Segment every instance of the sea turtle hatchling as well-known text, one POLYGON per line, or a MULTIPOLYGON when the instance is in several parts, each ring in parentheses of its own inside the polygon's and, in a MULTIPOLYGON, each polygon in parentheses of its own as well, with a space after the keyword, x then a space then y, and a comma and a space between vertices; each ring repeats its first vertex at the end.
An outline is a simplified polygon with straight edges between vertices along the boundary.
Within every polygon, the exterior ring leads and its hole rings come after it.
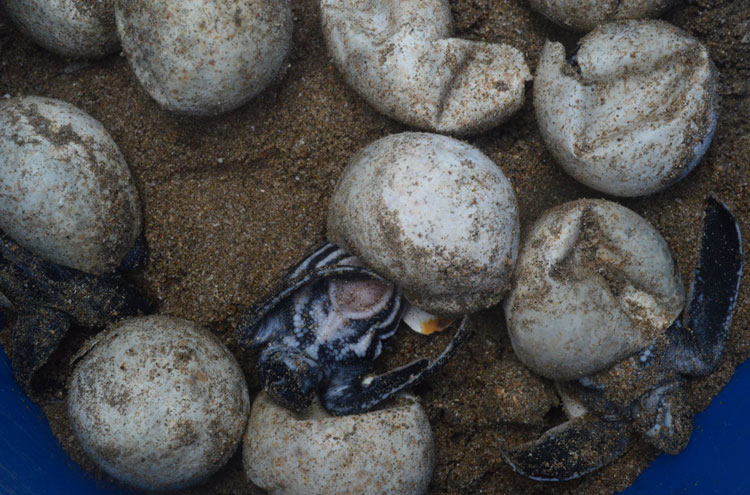
POLYGON ((145 255, 145 241, 139 240, 123 260, 119 271, 97 275, 54 263, 22 247, 0 229, 0 292, 10 304, 15 317, 11 325, 11 351, 14 375, 17 381, 27 393, 33 394, 32 379, 59 346, 71 325, 87 327, 102 327, 115 320, 125 317, 150 312, 151 306, 148 300, 124 278, 121 272, 130 270, 138 266, 145 255))
MULTIPOLYGON (((505 449, 503 453, 515 471, 534 480, 558 481, 576 478, 598 469, 622 454, 638 435, 661 452, 676 454, 686 446, 691 435, 694 412, 686 395, 685 386, 690 378, 709 374, 718 366, 724 351, 739 287, 743 264, 741 237, 737 222, 726 205, 710 197, 706 205, 700 253, 683 319, 677 319, 653 336, 645 345, 623 357, 615 356, 598 369, 573 378, 555 378, 551 367, 543 366, 537 371, 556 380, 568 420, 548 430, 535 440, 505 449)), ((610 280, 615 299, 626 300, 616 292, 639 277, 621 266, 629 264, 627 260, 619 264, 611 256, 614 251, 600 250, 591 256, 608 258, 609 266, 602 265, 588 275, 577 272, 573 276, 576 283, 590 276, 607 278, 607 272, 620 273, 619 286, 610 280)), ((577 361, 587 363, 592 352, 578 354, 577 361)), ((572 371, 557 363, 558 370, 568 374, 572 371)), ((596 202, 584 208, 601 209, 596 202)), ((579 286, 570 286, 570 292, 580 292, 579 286)), ((558 232, 558 237, 565 238, 570 236, 558 232)), ((578 238, 591 234, 582 231, 578 238)), ((617 214, 621 219, 624 213, 618 210, 617 214)), ((516 341, 513 348, 518 353, 516 341)), ((619 334, 628 330, 621 328, 619 334)))
POLYGON ((326 243, 289 271, 283 279, 280 290, 254 306, 242 318, 237 327, 239 343, 248 350, 263 347, 257 366, 259 377, 264 388, 274 398, 289 409, 300 411, 308 407, 317 392, 322 391, 321 401, 326 410, 335 415, 357 414, 368 411, 405 388, 417 384, 438 370, 453 355, 468 333, 465 316, 450 345, 431 363, 426 359, 418 360, 378 376, 365 378, 373 362, 381 353, 383 341, 396 333, 406 303, 398 288, 378 275, 362 267, 360 261, 333 244, 326 243))

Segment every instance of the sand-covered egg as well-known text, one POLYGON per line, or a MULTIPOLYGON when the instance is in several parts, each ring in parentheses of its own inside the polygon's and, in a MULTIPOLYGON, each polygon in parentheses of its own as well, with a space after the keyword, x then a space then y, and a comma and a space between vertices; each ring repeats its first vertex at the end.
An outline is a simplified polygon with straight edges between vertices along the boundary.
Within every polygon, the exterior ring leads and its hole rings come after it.
POLYGON ((526 81, 532 78, 521 51, 506 44, 480 42, 452 37, 451 4, 446 0, 322 0, 321 7, 323 30, 331 56, 347 82, 352 87, 378 111, 396 120, 428 131, 465 135, 480 132, 495 126, 507 119, 523 105, 526 81))
POLYGON ((616 196, 642 196, 662 190, 682 178, 694 168, 709 146, 715 130, 718 112, 718 74, 705 46, 685 32, 663 21, 620 21, 602 26, 584 37, 574 58, 567 62, 563 44, 548 41, 541 54, 534 85, 534 105, 543 140, 559 164, 574 178, 594 189, 616 196))
POLYGON ((556 23, 572 30, 588 32, 600 25, 623 19, 637 19, 657 17, 673 4, 675 0, 529 0, 530 6, 545 16, 556 23))
POLYGON ((511 185, 498 166, 478 149, 450 137, 424 133, 403 133, 385 137, 367 146, 351 159, 334 190, 328 212, 328 238, 348 252, 355 255, 369 268, 399 286, 409 301, 425 311, 442 317, 468 313, 497 304, 507 288, 518 250, 519 234, 517 202, 511 185))
POLYGON ((585 199, 564 204, 547 212, 537 221, 523 244, 513 276, 512 287, 504 303, 507 325, 514 351, 521 361, 540 375, 560 381, 577 379, 600 370, 637 351, 644 349, 672 323, 682 310, 685 300, 685 292, 680 274, 665 240, 647 221, 629 209, 610 201, 585 199))
POLYGON ((141 211, 137 193, 128 167, 116 144, 102 125, 92 117, 72 105, 62 101, 39 97, 16 97, 0 103, 0 228, 22 246, 56 263, 98 275, 114 270, 133 245, 141 230, 141 211))
POLYGON ((98 58, 114 52, 118 49, 119 45, 114 19, 114 0, 3 0, 6 11, 22 32, 43 48, 63 56, 77 58, 98 58))
POLYGON ((426 493, 434 469, 435 457, 432 433, 426 413, 414 397, 406 395, 398 396, 388 407, 363 414, 344 416, 330 416, 317 402, 300 416, 273 402, 265 392, 261 392, 254 402, 243 444, 243 462, 249 480, 272 495, 418 495, 426 493))
POLYGON ((235 109, 249 101, 269 85, 279 73, 291 44, 292 26, 292 14, 289 0, 263 0, 237 2, 229 0, 115 0, 117 28, 121 38, 123 49, 137 77, 149 94, 164 108, 181 114, 200 115, 215 115, 235 109))
POLYGON ((128 319, 116 324, 90 341, 79 354, 69 385, 67 407, 73 431, 85 451, 104 471, 124 483, 147 490, 171 490, 198 484, 223 466, 239 445, 246 423, 250 404, 247 386, 241 369, 229 350, 211 333, 194 323, 177 318, 160 315, 128 319))

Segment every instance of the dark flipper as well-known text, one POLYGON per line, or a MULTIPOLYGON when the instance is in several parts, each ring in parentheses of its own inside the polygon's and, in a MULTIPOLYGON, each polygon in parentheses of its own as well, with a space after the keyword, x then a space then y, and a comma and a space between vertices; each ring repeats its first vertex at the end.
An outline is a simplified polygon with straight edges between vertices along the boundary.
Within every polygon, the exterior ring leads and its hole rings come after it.
POLYGON ((70 320, 64 313, 50 309, 42 308, 32 313, 18 314, 12 332, 12 362, 15 379, 27 393, 31 391, 31 383, 35 373, 45 364, 56 349, 67 332, 70 325, 70 320))
POLYGON ((670 348, 666 355, 671 359, 676 370, 685 375, 704 375, 716 369, 723 354, 738 293, 743 265, 742 243, 739 228, 735 218, 725 205, 713 198, 708 198, 706 207, 699 259, 691 287, 687 308, 683 322, 676 321, 668 330, 670 348))
POLYGON ((353 279, 372 278, 388 283, 385 279, 363 267, 340 265, 326 266, 313 269, 296 278, 282 281, 282 288, 269 297, 259 302, 253 306, 241 317, 237 327, 237 337, 241 346, 247 349, 257 348, 269 342, 272 336, 272 327, 264 326, 264 319, 275 316, 275 312, 282 303, 305 285, 321 280, 330 278, 347 279, 353 279))
POLYGON ((13 367, 16 379, 26 392, 33 392, 30 388, 33 376, 48 360, 59 345, 71 324, 92 327, 104 326, 111 321, 128 316, 150 312, 150 303, 138 290, 116 274, 97 276, 53 263, 23 248, 0 230, 0 291, 12 304, 16 317, 12 330, 13 367))
POLYGON ((319 364, 305 353, 296 349, 284 346, 269 346, 261 354, 258 360, 257 369, 259 379, 263 387, 271 396, 285 407, 294 411, 299 412, 307 408, 311 403, 320 386, 323 374, 319 364))
POLYGON ((360 368, 344 369, 336 374, 328 385, 323 398, 324 407, 333 414, 338 415, 357 414, 366 412, 408 387, 416 385, 440 370, 455 353, 468 336, 469 330, 468 316, 464 316, 458 330, 448 347, 431 363, 424 359, 413 362, 384 374, 373 377, 369 383, 363 384, 363 374, 365 370, 360 368))
POLYGON ((327 387, 323 396, 323 404, 326 410, 335 415, 344 415, 365 413, 414 383, 422 375, 429 365, 428 360, 422 359, 373 378, 367 385, 363 384, 364 367, 356 366, 337 370, 327 387))
POLYGON ((150 312, 151 306, 147 299, 121 276, 116 274, 98 276, 53 263, 24 249, 0 230, 0 291, 8 298, 19 313, 29 313, 43 307, 57 310, 70 316, 76 323, 86 326, 95 326, 104 325, 114 319, 150 312))
POLYGON ((563 481, 577 478, 593 471, 607 464, 624 452, 631 442, 631 434, 625 424, 620 422, 607 422, 588 415, 574 418, 545 432, 538 440, 504 450, 503 455, 517 473, 538 481, 563 481))
POLYGON ((143 266, 148 256, 148 246, 144 235, 140 235, 135 241, 133 246, 126 254, 122 260, 119 267, 119 271, 124 272, 131 272, 143 266))

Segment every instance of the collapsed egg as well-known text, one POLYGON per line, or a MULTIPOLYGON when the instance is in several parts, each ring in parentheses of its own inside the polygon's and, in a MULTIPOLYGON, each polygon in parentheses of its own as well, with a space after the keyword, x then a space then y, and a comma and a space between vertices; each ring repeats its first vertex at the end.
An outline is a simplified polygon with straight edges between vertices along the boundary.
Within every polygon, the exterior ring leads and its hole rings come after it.
POLYGON ((215 115, 232 110, 246 103, 269 85, 279 72, 291 44, 292 16, 289 0, 262 0, 250 2, 238 2, 227 0, 195 0, 187 2, 180 0, 115 0, 117 28, 121 38, 123 49, 138 79, 151 96, 164 108, 178 113, 196 115, 215 115))
POLYGON ((367 146, 352 159, 342 174, 332 196, 328 216, 328 236, 331 241, 359 258, 369 268, 398 285, 410 302, 427 312, 444 317, 471 312, 497 304, 506 290, 517 253, 519 234, 517 202, 511 185, 498 166, 478 149, 450 137, 424 133, 403 133, 385 137, 367 146))
POLYGON ((685 301, 685 293, 680 274, 664 239, 647 221, 629 209, 609 201, 584 199, 564 204, 545 213, 536 223, 524 242, 514 271, 511 289, 504 303, 507 325, 514 351, 521 361, 542 376, 561 381, 577 379, 602 369, 645 347, 670 326, 681 311, 685 301))
POLYGON ((63 56, 78 58, 98 58, 116 51, 119 44, 114 21, 113 0, 3 0, 6 10, 19 29, 36 43, 48 50, 63 56))
POLYGON ((530 6, 554 22, 570 29, 578 31, 590 31, 600 25, 622 19, 637 19, 657 17, 674 3, 674 0, 529 0, 530 6))
POLYGON ((366 0, 322 0, 321 7, 323 30, 331 56, 348 83, 378 111, 396 120, 425 130, 462 135, 476 133, 498 125, 519 109, 524 100, 525 84, 531 77, 522 53, 507 44, 478 42, 451 37, 451 12, 448 0, 389 0, 377 2, 366 0))
POLYGON ((665 22, 651 21, 621 21, 602 26, 583 38, 572 64, 566 62, 564 47, 559 43, 547 42, 541 55, 534 84, 534 105, 543 140, 555 158, 569 175, 592 188, 616 196, 639 196, 657 192, 679 180, 694 168, 709 146, 716 126, 718 110, 718 75, 705 46, 683 31, 665 22))
POLYGON ((432 434, 427 415, 414 397, 406 395, 399 396, 390 407, 363 414, 343 416, 330 416, 317 401, 302 415, 297 415, 273 402, 265 392, 261 392, 253 405, 243 446, 243 461, 248 478, 271 495, 377 495, 385 493, 396 495, 417 495, 426 493, 434 469, 435 455, 432 434))
POLYGON ((0 103, 0 227, 22 246, 54 262, 94 274, 100 274, 114 270, 133 245, 141 227, 141 214, 137 191, 126 163, 116 144, 101 124, 86 113, 65 102, 41 97, 18 97, 0 103))
POLYGON ((81 352, 69 383, 67 405, 73 431, 86 453, 105 471, 115 478, 130 485, 149 490, 173 490, 199 483, 223 466, 239 445, 249 410, 249 394, 242 371, 232 354, 214 335, 192 322, 167 316, 149 316, 124 320, 95 337, 81 352))

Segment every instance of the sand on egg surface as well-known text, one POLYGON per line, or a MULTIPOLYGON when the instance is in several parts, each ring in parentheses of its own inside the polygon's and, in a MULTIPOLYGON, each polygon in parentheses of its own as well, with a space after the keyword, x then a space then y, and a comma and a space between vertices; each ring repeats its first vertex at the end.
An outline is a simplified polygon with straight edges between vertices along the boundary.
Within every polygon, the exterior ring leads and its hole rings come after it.
MULTIPOLYGON (((327 55, 320 27, 318 0, 294 1, 294 39, 290 56, 278 81, 249 104, 229 114, 209 119, 180 118, 159 109, 138 83, 123 57, 115 55, 93 62, 70 61, 45 51, 21 36, 0 8, 0 95, 39 95, 66 100, 91 114, 106 127, 120 147, 134 175, 143 204, 146 236, 151 250, 146 267, 132 279, 157 303, 159 311, 202 323, 218 334, 240 360, 253 394, 259 389, 253 370, 257 354, 239 350, 232 331, 241 311, 270 290, 286 268, 323 239, 327 204, 339 174, 353 153, 376 139, 410 129, 376 113, 346 85, 327 55)), ((504 440, 518 442, 535 437, 560 418, 553 389, 521 366, 512 353, 500 309, 480 313, 475 334, 444 371, 417 389, 436 435, 437 463, 430 494, 605 494, 625 488, 657 453, 641 442, 616 462, 581 480, 556 484, 536 483, 514 474, 498 451, 504 440)), ((721 112, 715 138, 701 164, 684 181, 650 198, 617 200, 645 217, 660 231, 674 252, 686 284, 691 280, 699 241, 704 197, 711 192, 727 203, 739 220, 744 237, 750 240, 750 176, 747 162, 750 151, 750 8, 747 1, 697 0, 670 10, 664 18, 705 42, 721 74, 721 112)), ((522 236, 545 209, 576 198, 603 196, 566 176, 545 149, 536 124, 529 93, 521 110, 506 124, 466 140, 479 148, 500 166, 513 185, 519 201, 522 236)), ((508 43, 522 50, 533 73, 546 36, 573 46, 576 38, 531 11, 524 0, 451 0, 456 35, 480 41, 508 43)), ((750 355, 750 283, 744 278, 726 356, 716 374, 692 382, 689 391, 693 405, 701 411, 729 378, 735 366, 750 355)), ((46 371, 52 392, 44 406, 54 432, 74 459, 96 476, 107 477, 82 455, 65 419, 62 387, 69 371, 65 358, 86 336, 72 337, 58 359, 46 371)), ((384 367, 405 363, 423 353, 439 354, 450 337, 446 334, 425 337, 401 329, 377 365, 384 367)), ((205 485, 182 492, 192 494, 249 494, 239 453, 205 485)))

